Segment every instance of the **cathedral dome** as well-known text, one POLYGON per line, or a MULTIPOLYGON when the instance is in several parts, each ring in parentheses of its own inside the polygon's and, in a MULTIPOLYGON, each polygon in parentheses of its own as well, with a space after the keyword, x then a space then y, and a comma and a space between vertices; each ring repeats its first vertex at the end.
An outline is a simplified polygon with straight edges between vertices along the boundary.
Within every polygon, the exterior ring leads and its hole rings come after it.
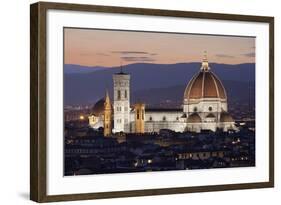
POLYGON ((194 76, 188 84, 185 90, 184 95, 184 100, 196 99, 207 98, 215 98, 226 99, 227 97, 225 89, 222 83, 216 75, 212 72, 210 70, 206 56, 203 60, 202 65, 200 72, 195 75, 194 76))
POLYGON ((104 105, 105 101, 103 97, 102 99, 101 99, 95 103, 95 104, 92 109, 92 114, 96 115, 94 116, 99 116, 104 114, 104 105))
POLYGON ((223 122, 234 122, 234 121, 230 114, 226 112, 222 112, 221 114, 220 121, 223 122))
POLYGON ((192 113, 192 114, 188 116, 187 121, 187 123, 200 123, 202 121, 200 116, 196 113, 192 113))

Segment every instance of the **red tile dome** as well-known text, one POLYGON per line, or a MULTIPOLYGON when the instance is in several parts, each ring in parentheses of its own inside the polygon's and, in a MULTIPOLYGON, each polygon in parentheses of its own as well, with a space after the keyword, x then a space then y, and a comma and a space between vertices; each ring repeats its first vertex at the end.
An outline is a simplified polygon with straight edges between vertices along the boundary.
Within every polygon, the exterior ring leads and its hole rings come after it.
POLYGON ((192 99, 211 98, 215 98, 226 99, 227 97, 225 89, 222 83, 216 75, 212 72, 210 70, 207 59, 205 58, 204 58, 200 72, 194 75, 190 82, 188 84, 185 90, 184 95, 184 100, 190 101, 188 100, 192 99))
POLYGON ((198 123, 202 122, 201 117, 196 113, 192 113, 192 114, 188 116, 187 121, 187 123, 198 123))
POLYGON ((234 121, 230 114, 226 112, 222 112, 220 117, 220 121, 223 122, 234 122, 234 121))
POLYGON ((103 97, 102 99, 101 99, 95 103, 95 104, 92 109, 92 114, 96 116, 99 116, 104 114, 104 105, 105 101, 103 97))

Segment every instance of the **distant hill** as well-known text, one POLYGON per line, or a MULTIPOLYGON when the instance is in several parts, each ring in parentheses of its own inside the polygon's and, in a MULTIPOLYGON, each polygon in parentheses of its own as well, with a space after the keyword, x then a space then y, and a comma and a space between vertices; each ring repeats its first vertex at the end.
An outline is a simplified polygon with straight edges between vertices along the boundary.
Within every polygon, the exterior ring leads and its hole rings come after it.
MULTIPOLYGON (((131 76, 131 100, 143 99, 148 103, 160 101, 167 99, 182 100, 183 92, 185 87, 194 74, 200 70, 201 63, 189 63, 167 64, 160 64, 139 63, 123 66, 123 71, 129 73, 131 76)), ((106 89, 108 89, 111 95, 113 90, 112 77, 114 73, 119 72, 120 68, 116 67, 112 68, 98 67, 93 68, 71 65, 65 65, 64 76, 64 99, 66 104, 92 103, 103 97, 106 89), (78 68, 84 71, 76 72, 72 70, 78 68), (88 72, 88 70, 94 70, 88 72)), ((224 83, 229 96, 230 97, 241 98, 247 98, 249 92, 247 88, 251 84, 255 84, 255 64, 241 64, 237 65, 217 64, 209 64, 212 70, 224 83)))
MULTIPOLYGON (((178 105, 178 106, 182 104, 183 97, 186 86, 187 85, 176 85, 178 86, 174 86, 163 88, 155 88, 147 89, 136 91, 132 93, 133 98, 132 99, 132 103, 139 101, 142 101, 150 104, 148 105, 153 107, 157 104, 168 101, 172 99, 174 100, 174 104, 178 105)), ((255 83, 253 82, 226 81, 222 81, 227 92, 227 96, 229 101, 234 102, 248 103, 249 99, 249 92, 254 92, 255 83)), ((255 99, 255 94, 251 93, 251 102, 254 103, 255 99)))
POLYGON ((85 66, 70 64, 65 64, 64 67, 64 74, 72 74, 85 73, 89 73, 97 71, 104 70, 105 68, 106 67, 93 66, 95 67, 85 66))

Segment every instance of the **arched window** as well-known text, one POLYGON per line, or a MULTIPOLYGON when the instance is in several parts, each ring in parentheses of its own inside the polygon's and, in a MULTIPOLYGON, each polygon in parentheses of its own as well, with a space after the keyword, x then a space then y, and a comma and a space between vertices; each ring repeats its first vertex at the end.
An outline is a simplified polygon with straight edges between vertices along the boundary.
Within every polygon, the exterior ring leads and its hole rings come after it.
POLYGON ((117 92, 117 99, 120 100, 121 98, 121 91, 119 89, 117 92))
POLYGON ((163 116, 163 121, 166 121, 166 116, 163 116))
POLYGON ((151 116, 150 115, 149 119, 151 122, 153 120, 151 116))
POLYGON ((179 119, 179 117, 176 117, 177 122, 179 119))
POLYGON ((212 107, 211 106, 207 109, 210 111, 212 111, 212 107))
POLYGON ((195 112, 197 112, 198 108, 197 110, 197 107, 194 107, 193 110, 195 112))
POLYGON ((139 110, 137 110, 137 119, 139 119, 139 110))
POLYGON ((127 99, 127 90, 125 90, 125 99, 127 99))

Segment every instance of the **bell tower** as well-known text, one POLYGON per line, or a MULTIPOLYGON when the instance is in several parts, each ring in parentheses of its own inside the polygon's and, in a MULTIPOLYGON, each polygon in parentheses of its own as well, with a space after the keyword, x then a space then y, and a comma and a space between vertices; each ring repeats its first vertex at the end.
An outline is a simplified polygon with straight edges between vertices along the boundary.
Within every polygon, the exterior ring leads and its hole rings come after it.
POLYGON ((145 104, 141 103, 137 103, 135 106, 135 132, 138 133, 144 133, 145 131, 145 104))
POLYGON ((108 92, 106 92, 106 96, 104 106, 104 134, 105 138, 106 136, 110 136, 112 133, 112 109, 110 100, 108 92))
POLYGON ((114 104, 113 102, 114 108, 114 127, 113 131, 114 133, 121 132, 129 132, 130 130, 130 114, 129 116, 130 110, 130 75, 122 71, 122 65, 119 73, 115 73, 113 76, 114 92, 114 104))

